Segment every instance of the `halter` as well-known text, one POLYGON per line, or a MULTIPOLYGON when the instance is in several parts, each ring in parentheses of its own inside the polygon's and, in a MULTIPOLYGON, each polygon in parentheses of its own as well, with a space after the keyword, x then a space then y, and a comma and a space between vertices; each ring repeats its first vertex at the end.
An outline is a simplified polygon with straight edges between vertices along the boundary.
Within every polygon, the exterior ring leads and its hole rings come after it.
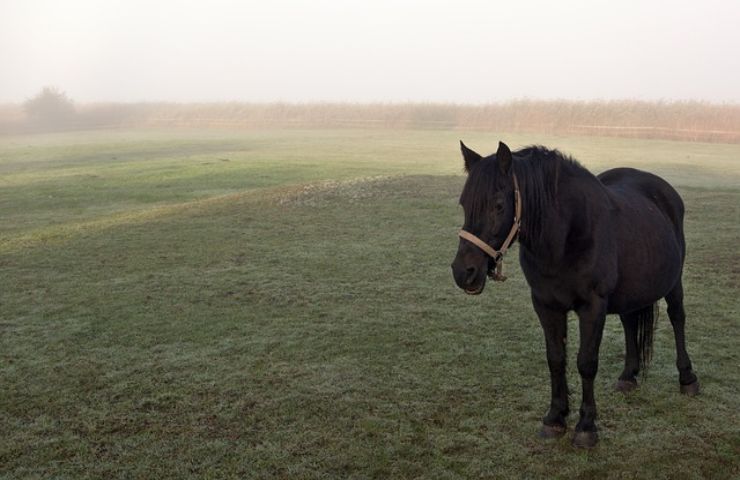
POLYGON ((496 263, 495 271, 489 274, 490 278, 495 281, 505 281, 506 277, 502 274, 503 264, 503 258, 513 240, 520 229, 522 204, 519 187, 516 175, 512 174, 515 196, 515 215, 513 224, 509 233, 499 250, 494 249, 490 245, 471 233, 463 229, 458 232, 458 236, 472 243, 478 247, 493 259, 496 263))

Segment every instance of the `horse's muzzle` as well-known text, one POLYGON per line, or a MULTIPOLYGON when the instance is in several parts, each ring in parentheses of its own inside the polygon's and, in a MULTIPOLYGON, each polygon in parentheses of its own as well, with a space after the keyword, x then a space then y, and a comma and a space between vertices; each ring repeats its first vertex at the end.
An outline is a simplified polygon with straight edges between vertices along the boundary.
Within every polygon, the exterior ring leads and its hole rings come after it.
POLYGON ((482 265, 477 265, 473 263, 465 262, 458 255, 451 266, 454 280, 458 287, 462 289, 466 293, 472 295, 480 294, 483 290, 485 286, 488 267, 487 262, 482 265))

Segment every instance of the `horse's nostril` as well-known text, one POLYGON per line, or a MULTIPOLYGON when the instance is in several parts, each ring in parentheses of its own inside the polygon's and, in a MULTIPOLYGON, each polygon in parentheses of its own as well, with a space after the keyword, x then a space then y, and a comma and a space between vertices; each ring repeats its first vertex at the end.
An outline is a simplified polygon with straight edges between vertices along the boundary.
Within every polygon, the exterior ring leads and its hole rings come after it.
POLYGON ((475 279, 477 275, 477 268, 473 266, 466 268, 466 281, 468 284, 472 283, 475 279))

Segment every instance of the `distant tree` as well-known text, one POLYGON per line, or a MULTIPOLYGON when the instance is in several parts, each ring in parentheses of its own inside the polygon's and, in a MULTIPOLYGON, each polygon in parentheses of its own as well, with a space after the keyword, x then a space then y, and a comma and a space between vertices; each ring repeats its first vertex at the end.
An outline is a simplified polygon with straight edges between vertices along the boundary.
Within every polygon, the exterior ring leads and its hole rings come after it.
POLYGON ((41 91, 41 92, 34 97, 25 101, 23 105, 24 109, 31 121, 37 124, 49 127, 63 126, 73 119, 76 113, 74 103, 66 94, 55 87, 46 86, 41 91))

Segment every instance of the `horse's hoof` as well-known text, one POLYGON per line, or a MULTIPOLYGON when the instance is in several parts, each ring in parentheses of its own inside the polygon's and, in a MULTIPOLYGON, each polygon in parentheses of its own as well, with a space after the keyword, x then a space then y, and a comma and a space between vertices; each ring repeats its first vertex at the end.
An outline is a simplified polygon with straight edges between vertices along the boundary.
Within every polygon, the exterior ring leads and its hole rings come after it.
POLYGON ((542 427, 538 433, 538 436, 543 439, 554 439, 562 437, 566 431, 566 427, 558 425, 549 425, 543 424, 542 427))
POLYGON ((680 392, 690 397, 697 396, 695 395, 699 394, 700 388, 698 380, 690 384, 686 385, 680 385, 680 392))
POLYGON ((624 380, 619 379, 615 384, 615 389, 623 393, 628 393, 634 390, 638 387, 638 383, 636 381, 624 380))
POLYGON ((598 437, 597 432, 587 431, 581 431, 575 433, 572 441, 572 445, 577 448, 591 448, 595 447, 598 441, 598 437))

